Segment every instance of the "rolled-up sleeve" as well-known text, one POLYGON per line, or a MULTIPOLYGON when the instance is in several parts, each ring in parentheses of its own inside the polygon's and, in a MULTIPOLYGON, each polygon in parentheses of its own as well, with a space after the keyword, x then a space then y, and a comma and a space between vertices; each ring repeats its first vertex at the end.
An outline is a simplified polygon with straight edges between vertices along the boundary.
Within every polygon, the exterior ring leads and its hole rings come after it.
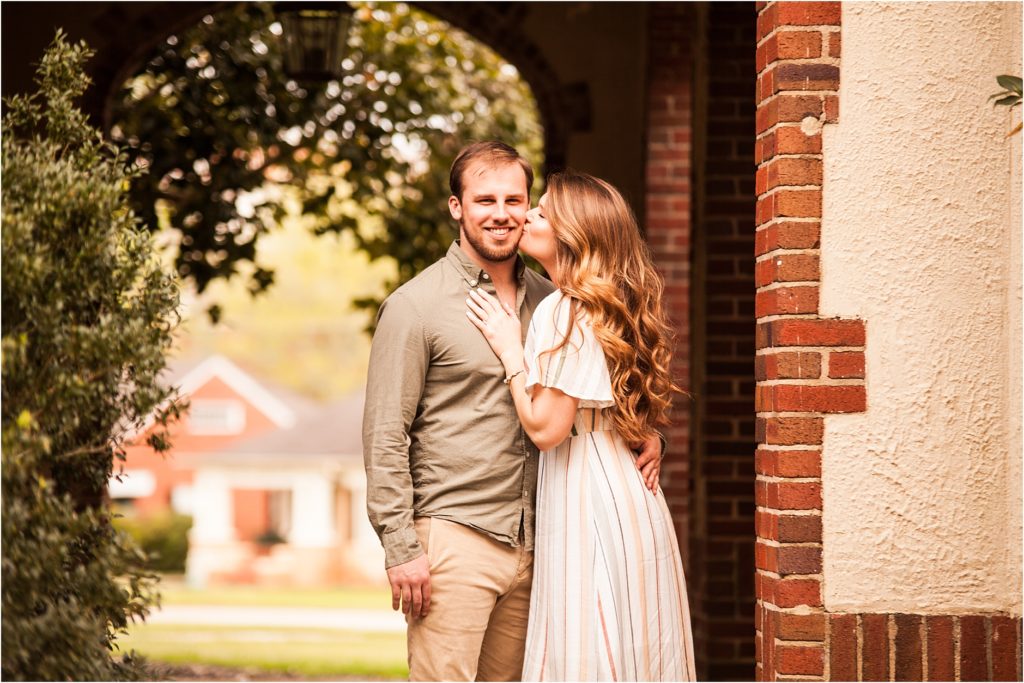
POLYGON ((367 479, 367 509, 370 522, 380 538, 385 551, 385 566, 389 568, 416 558, 424 552, 415 533, 413 518, 413 486, 410 465, 410 431, 422 394, 429 361, 429 346, 419 312, 400 291, 387 298, 378 313, 377 324, 371 347, 362 432, 364 463, 367 479))

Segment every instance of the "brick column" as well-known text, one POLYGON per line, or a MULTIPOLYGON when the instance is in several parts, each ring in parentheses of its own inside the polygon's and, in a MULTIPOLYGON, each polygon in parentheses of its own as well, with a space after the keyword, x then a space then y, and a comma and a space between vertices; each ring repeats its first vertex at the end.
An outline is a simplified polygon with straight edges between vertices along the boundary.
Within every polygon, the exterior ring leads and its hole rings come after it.
POLYGON ((755 365, 756 387, 756 581, 757 675, 759 680, 826 679, 826 620, 822 600, 821 450, 825 414, 865 410, 864 356, 865 328, 861 321, 822 318, 818 311, 820 227, 822 200, 822 125, 838 120, 840 3, 836 2, 758 2, 756 67, 757 135, 755 150, 757 192, 755 266, 757 332, 755 365))
MULTIPOLYGON (((664 303, 674 325, 676 340, 673 375, 684 388, 689 388, 690 273, 691 113, 691 70, 689 8, 683 3, 654 3, 649 6, 649 42, 646 186, 646 233, 653 257, 666 282, 664 303)), ((673 518, 684 560, 689 562, 689 453, 690 423, 688 402, 680 396, 675 403, 672 426, 667 433, 669 447, 662 470, 662 484, 673 518)))
POLYGON ((822 126, 839 120, 840 2, 775 2, 758 3, 756 189, 758 197, 755 270, 757 331, 756 374, 757 446, 756 524, 757 672, 759 680, 1021 680, 1021 617, 1001 613, 965 611, 955 614, 826 612, 823 604, 821 456, 825 415, 866 410, 864 322, 822 318, 818 310, 820 234, 822 195, 822 126))

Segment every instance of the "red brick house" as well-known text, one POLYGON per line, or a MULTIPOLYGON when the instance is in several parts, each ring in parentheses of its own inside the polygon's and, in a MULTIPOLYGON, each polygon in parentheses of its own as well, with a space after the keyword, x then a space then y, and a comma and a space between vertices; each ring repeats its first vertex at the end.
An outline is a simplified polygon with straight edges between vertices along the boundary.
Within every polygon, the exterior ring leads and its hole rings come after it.
MULTIPOLYGON (((194 507, 192 484, 196 465, 207 457, 248 439, 294 425, 301 414, 315 409, 312 403, 293 396, 283 399, 284 392, 273 393, 223 356, 212 356, 196 363, 180 364, 169 380, 191 404, 188 413, 169 430, 175 450, 167 456, 156 455, 144 442, 150 426, 134 439, 135 445, 129 446, 123 474, 111 481, 110 494, 112 499, 130 507, 134 513, 143 516, 172 510, 184 514, 192 514, 194 507)), ((242 505, 244 509, 265 507, 265 503, 253 499, 242 505)), ((261 514, 241 515, 246 519, 261 519, 261 514)))

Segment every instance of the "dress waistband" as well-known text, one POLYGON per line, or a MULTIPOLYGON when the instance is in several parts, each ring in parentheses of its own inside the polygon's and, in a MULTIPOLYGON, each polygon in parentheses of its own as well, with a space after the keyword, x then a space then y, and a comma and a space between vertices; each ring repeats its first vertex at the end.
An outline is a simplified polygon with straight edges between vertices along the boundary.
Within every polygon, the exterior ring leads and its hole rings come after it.
POLYGON ((611 409, 587 408, 577 410, 571 434, 574 436, 585 433, 601 431, 611 431, 615 429, 611 418, 611 409))

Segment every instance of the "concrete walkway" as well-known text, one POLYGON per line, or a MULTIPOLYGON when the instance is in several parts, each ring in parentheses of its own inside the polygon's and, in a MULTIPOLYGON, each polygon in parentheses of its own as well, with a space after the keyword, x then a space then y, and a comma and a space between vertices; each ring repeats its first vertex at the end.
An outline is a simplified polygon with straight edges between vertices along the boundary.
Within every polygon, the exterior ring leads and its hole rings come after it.
POLYGON ((152 612, 146 619, 146 623, 159 624, 209 626, 237 626, 296 628, 318 628, 374 632, 404 632, 406 626, 402 612, 374 610, 319 608, 208 606, 175 606, 171 605, 152 612))

